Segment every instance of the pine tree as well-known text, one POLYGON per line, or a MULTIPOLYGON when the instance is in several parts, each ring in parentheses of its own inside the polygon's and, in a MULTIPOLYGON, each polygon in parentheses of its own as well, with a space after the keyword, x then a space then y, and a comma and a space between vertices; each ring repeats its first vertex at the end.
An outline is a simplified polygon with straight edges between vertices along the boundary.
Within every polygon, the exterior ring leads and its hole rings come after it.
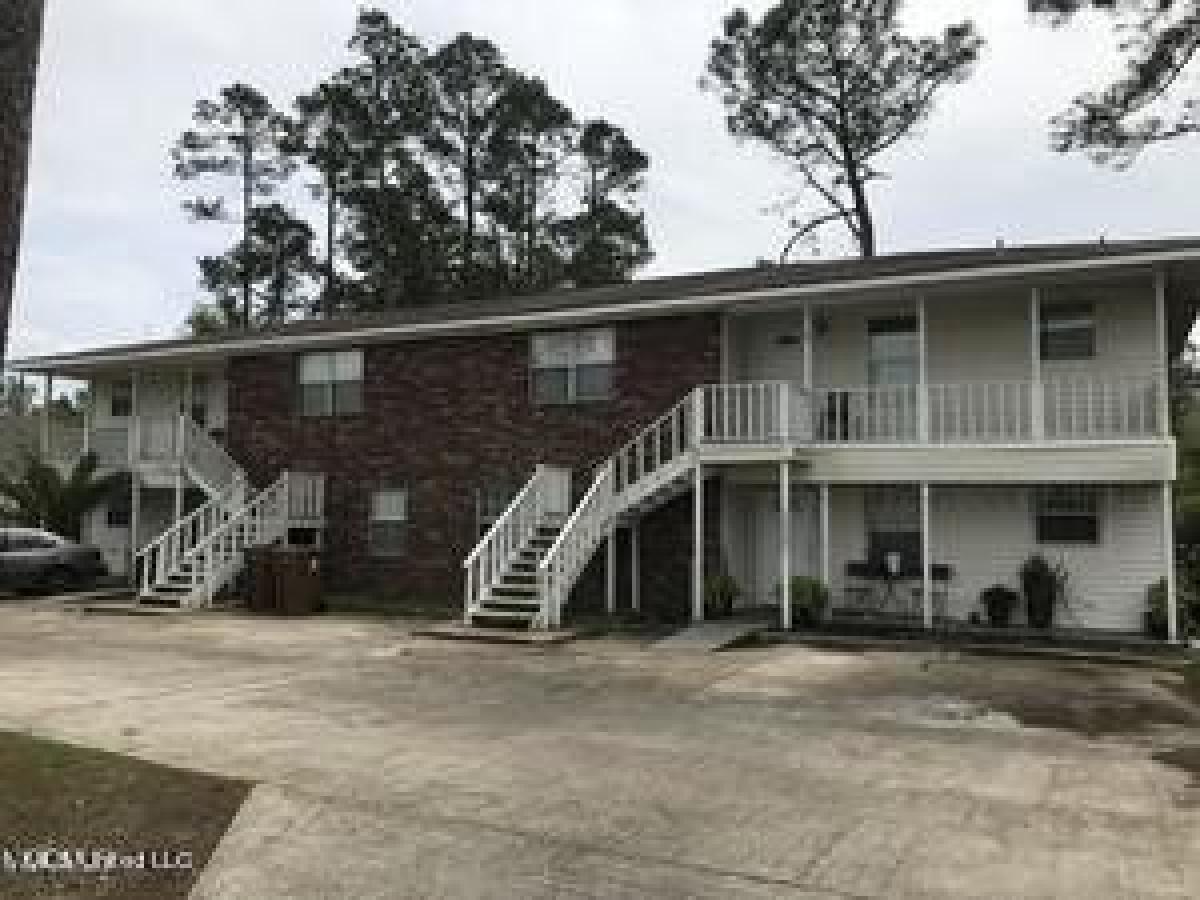
MULTIPOLYGON (((240 189, 242 242, 247 244, 256 199, 271 195, 279 184, 292 174, 296 164, 285 151, 289 124, 263 93, 246 84, 236 83, 222 90, 217 101, 202 100, 197 103, 193 115, 196 127, 183 133, 172 152, 177 178, 188 180, 217 177, 236 180, 240 189)), ((184 208, 198 221, 230 221, 225 196, 200 196, 185 203, 184 208)), ((241 286, 242 322, 253 321, 252 285, 248 273, 244 272, 241 286)))
POLYGON ((529 292, 550 288, 563 280, 565 267, 561 252, 555 241, 557 229, 555 225, 561 219, 556 202, 566 163, 573 149, 576 125, 572 112, 551 94, 543 81, 514 74, 497 110, 497 126, 490 141, 488 157, 493 173, 493 182, 505 186, 489 198, 488 210, 509 237, 511 268, 516 276, 515 290, 529 292))
POLYGON ((824 208, 792 223, 795 230, 788 246, 834 222, 847 228, 863 256, 874 256, 877 246, 876 227, 868 192, 871 183, 884 177, 878 158, 913 132, 913 127, 927 115, 940 88, 965 76, 983 44, 969 21, 950 26, 938 37, 914 39, 901 33, 897 19, 900 0, 781 0, 756 21, 743 9, 735 9, 725 20, 722 36, 712 42, 705 85, 719 94, 728 111, 727 126, 734 136, 762 142, 793 164, 809 191, 819 196, 824 208))
POLYGON ((490 187, 489 176, 496 169, 489 157, 499 123, 499 110, 513 76, 498 49, 491 42, 463 33, 439 49, 431 58, 430 69, 435 90, 434 127, 427 145, 446 171, 463 213, 463 224, 460 261, 460 286, 467 295, 478 294, 488 287, 479 276, 478 253, 482 229, 481 214, 490 187))
POLYGON ((569 249, 568 275, 575 284, 583 287, 617 283, 628 280, 636 269, 648 263, 653 256, 643 214, 634 207, 634 200, 644 185, 644 176, 649 167, 649 158, 633 144, 623 130, 603 120, 593 120, 583 126, 578 148, 583 166, 583 212, 564 223, 563 230, 569 249))

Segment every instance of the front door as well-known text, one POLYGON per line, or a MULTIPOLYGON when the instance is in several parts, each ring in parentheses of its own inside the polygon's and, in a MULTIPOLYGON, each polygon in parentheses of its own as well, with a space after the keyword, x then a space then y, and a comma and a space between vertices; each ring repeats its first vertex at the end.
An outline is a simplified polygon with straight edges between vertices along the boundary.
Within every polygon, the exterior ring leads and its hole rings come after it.
POLYGON ((917 388, 920 378, 920 340, 917 316, 898 316, 868 320, 868 380, 871 390, 861 416, 864 439, 870 441, 912 441, 917 437, 918 403, 917 388))
MULTIPOLYGON (((778 488, 764 488, 756 492, 753 523, 754 567, 751 590, 755 605, 778 605, 780 597, 778 590, 780 583, 779 504, 780 496, 778 488)), ((791 575, 818 576, 818 504, 816 494, 808 485, 794 485, 792 490, 791 555, 791 575)))

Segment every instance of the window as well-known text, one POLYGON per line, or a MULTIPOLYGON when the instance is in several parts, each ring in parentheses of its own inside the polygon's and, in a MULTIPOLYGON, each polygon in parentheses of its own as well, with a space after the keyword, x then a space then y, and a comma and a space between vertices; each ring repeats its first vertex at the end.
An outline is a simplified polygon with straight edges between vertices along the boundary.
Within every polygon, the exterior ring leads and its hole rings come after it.
POLYGON ((1096 346, 1094 307, 1090 304, 1058 304, 1043 306, 1041 314, 1040 332, 1041 358, 1045 361, 1064 361, 1092 359, 1095 355, 1096 346))
POLYGON ((1099 495, 1094 488, 1082 486, 1060 486, 1038 489, 1036 497, 1036 539, 1038 543, 1099 544, 1100 534, 1099 495))
POLYGON ((908 575, 921 571, 920 503, 918 489, 915 485, 895 485, 868 488, 865 498, 865 516, 867 535, 868 563, 874 567, 881 568, 886 565, 888 554, 900 553, 900 573, 908 575))
POLYGON ((868 325, 868 380, 870 385, 905 385, 916 384, 919 380, 919 338, 917 317, 911 316, 869 320, 868 325))
POLYGON ((133 414, 133 387, 131 379, 122 379, 110 383, 110 416, 114 418, 127 418, 133 414))
POLYGON ((299 362, 300 404, 301 414, 307 416, 331 416, 354 415, 362 412, 363 351, 351 351, 312 353, 301 356, 299 362))
POLYGON ((539 405, 573 404, 605 400, 611 395, 614 369, 614 332, 610 329, 590 329, 585 330, 534 335, 531 342, 532 368, 532 393, 534 402, 539 405))
POLYGON ((369 546, 371 555, 377 557, 394 557, 403 554, 409 521, 409 497, 407 488, 400 487, 376 491, 371 497, 369 532, 369 546))

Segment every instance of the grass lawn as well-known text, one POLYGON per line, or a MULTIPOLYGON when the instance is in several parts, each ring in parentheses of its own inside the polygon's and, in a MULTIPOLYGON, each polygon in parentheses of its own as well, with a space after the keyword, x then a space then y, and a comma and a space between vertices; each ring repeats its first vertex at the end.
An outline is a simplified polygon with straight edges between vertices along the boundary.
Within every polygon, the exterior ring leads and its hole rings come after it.
POLYGON ((193 868, 154 871, 133 869, 107 872, 12 873, 4 870, 4 860, 0 857, 0 899, 21 898, 128 898, 132 900, 168 900, 186 897, 251 787, 247 783, 157 765, 117 754, 85 749, 19 734, 0 732, 0 852, 50 848, 67 851, 162 852, 191 852, 193 868))

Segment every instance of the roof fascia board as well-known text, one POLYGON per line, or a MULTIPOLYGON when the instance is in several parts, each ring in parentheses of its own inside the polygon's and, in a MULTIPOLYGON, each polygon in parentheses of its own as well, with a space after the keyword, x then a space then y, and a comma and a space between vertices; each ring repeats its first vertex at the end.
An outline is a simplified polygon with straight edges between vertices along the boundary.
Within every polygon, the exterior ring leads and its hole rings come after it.
POLYGON ((185 345, 108 354, 99 353, 76 359, 71 354, 11 361, 9 367, 15 371, 38 372, 84 371, 122 363, 151 362, 163 359, 228 357, 258 352, 280 352, 313 346, 351 342, 372 343, 421 339, 433 336, 450 336, 478 331, 507 331, 571 325, 613 319, 667 316, 684 311, 702 311, 732 307, 732 312, 746 312, 738 307, 751 303, 760 310, 765 302, 778 299, 796 300, 818 295, 839 295, 923 287, 1006 278, 1024 278, 1046 274, 1090 271, 1123 267, 1163 265, 1174 262, 1200 261, 1200 248, 1074 260, 987 266, 764 289, 755 291, 680 297, 650 303, 637 302, 481 317, 466 320, 351 328, 340 331, 298 335, 280 335, 226 341, 205 346, 185 345))

